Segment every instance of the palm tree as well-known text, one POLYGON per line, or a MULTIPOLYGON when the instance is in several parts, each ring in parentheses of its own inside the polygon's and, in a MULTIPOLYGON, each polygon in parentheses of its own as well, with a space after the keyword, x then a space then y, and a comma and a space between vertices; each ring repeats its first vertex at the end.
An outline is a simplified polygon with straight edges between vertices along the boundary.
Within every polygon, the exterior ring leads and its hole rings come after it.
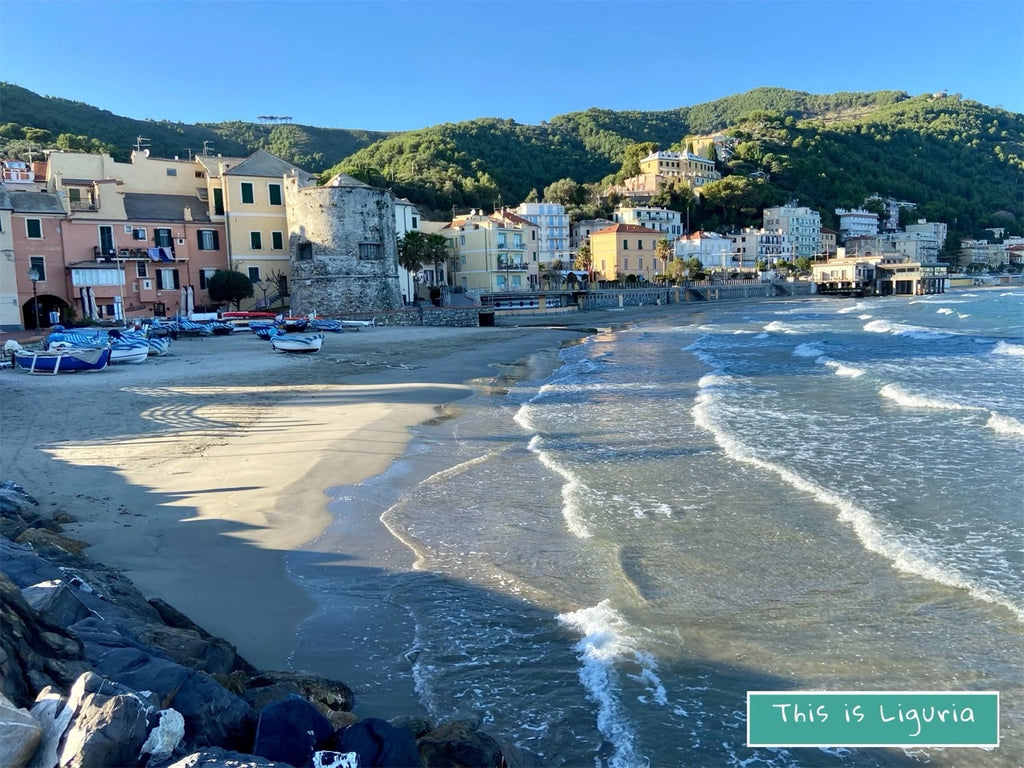
POLYGON ((662 238, 657 241, 655 247, 655 253, 656 259, 660 259, 663 265, 663 271, 668 265, 669 260, 674 254, 674 248, 672 242, 666 238, 662 238))
POLYGON ((592 272, 593 262, 591 248, 589 242, 584 242, 578 249, 574 261, 574 269, 587 272, 588 278, 588 282, 592 277, 592 272))

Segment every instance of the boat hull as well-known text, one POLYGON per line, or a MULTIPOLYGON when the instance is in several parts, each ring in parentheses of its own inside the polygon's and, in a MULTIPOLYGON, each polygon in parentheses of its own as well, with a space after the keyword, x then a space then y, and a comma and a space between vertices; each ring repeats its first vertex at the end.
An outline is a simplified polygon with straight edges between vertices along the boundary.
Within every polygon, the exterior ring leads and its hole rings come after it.
POLYGON ((310 334, 296 333, 284 333, 270 338, 271 346, 278 351, 293 353, 311 353, 318 352, 321 348, 324 337, 323 333, 310 334))
POLYGON ((110 348, 83 348, 77 347, 50 351, 19 351, 14 353, 14 360, 17 367, 32 373, 40 373, 51 374, 103 370, 110 363, 110 348))

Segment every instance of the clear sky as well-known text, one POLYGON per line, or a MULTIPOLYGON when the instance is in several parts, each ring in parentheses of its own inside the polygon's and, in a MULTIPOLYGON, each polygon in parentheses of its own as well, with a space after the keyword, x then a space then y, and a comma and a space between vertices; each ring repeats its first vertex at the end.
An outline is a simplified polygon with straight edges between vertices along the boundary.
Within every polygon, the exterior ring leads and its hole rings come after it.
POLYGON ((126 117, 186 122, 255 121, 259 115, 289 115, 295 123, 350 129, 405 130, 484 117, 502 117, 533 125, 559 114, 596 107, 618 110, 659 110, 693 105, 767 85, 817 93, 894 89, 916 94, 943 90, 1019 113, 1024 111, 1024 0, 788 0, 658 0, 541 0, 448 2, 440 0, 204 1, 0 0, 0 78, 42 94, 84 102, 126 117))

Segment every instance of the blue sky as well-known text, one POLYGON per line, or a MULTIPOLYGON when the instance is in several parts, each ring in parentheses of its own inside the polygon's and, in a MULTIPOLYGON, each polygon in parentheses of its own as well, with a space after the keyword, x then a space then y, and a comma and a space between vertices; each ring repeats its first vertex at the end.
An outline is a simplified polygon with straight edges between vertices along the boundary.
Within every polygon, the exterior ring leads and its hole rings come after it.
POLYGON ((290 115, 294 122, 332 128, 404 130, 483 117, 502 117, 533 125, 559 114, 596 107, 618 110, 660 110, 701 103, 762 86, 777 86, 816 93, 894 89, 916 94, 941 90, 1024 113, 1024 0, 942 1, 881 0, 693 1, 477 0, 473 2, 362 0, 207 2, 64 0, 0 0, 0 78, 42 94, 77 100, 129 117, 195 122, 254 120, 261 115, 290 115))

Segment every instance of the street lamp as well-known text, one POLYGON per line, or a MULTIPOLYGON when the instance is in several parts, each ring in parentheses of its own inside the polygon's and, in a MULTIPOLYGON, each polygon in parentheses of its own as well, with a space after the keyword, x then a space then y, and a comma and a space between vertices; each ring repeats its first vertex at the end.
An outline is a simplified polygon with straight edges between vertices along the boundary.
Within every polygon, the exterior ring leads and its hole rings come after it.
POLYGON ((38 270, 34 268, 30 268, 28 272, 28 277, 32 284, 33 290, 33 306, 35 318, 35 327, 37 330, 41 327, 37 296, 37 284, 40 279, 40 274, 38 270))

